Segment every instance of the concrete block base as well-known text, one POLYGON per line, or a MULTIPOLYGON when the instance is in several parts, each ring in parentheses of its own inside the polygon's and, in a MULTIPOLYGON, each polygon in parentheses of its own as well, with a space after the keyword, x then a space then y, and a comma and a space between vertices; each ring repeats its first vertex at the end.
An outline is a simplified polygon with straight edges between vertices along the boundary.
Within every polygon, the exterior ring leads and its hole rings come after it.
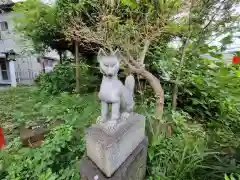
POLYGON ((94 162, 89 159, 86 155, 81 159, 80 166, 80 170, 81 180, 144 180, 146 171, 147 155, 148 141, 146 136, 144 139, 130 155, 120 167, 113 173, 111 177, 106 177, 104 173, 96 166, 94 162))
POLYGON ((145 117, 141 115, 132 113, 127 120, 118 125, 115 129, 111 131, 104 128, 104 125, 95 124, 86 130, 86 147, 87 155, 98 167, 107 177, 111 177, 112 175, 120 166, 140 143, 141 143, 145 136, 145 117))

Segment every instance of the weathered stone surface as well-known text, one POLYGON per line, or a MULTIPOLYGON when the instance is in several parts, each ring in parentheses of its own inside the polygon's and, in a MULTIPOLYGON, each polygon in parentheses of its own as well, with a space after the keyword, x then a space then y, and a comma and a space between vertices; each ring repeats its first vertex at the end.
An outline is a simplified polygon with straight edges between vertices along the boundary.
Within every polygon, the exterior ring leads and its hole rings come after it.
POLYGON ((81 159, 80 166, 80 171, 81 179, 86 180, 138 180, 143 180, 145 176, 146 170, 147 153, 148 141, 146 137, 143 140, 132 153, 119 168, 115 172, 111 177, 106 177, 104 173, 102 173, 100 169, 86 156, 85 156, 81 159))
POLYGON ((86 143, 87 155, 101 170, 109 178, 120 166, 145 137, 145 117, 141 115, 137 114, 131 114, 128 119, 124 122, 120 124, 111 131, 98 124, 94 125, 86 130, 86 143))

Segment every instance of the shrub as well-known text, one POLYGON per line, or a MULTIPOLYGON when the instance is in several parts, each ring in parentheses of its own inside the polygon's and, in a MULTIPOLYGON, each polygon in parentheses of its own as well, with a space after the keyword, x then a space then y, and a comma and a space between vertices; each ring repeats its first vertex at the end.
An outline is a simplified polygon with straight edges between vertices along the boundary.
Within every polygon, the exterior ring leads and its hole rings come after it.
MULTIPOLYGON (((1 125, 4 127, 9 144, 5 150, 0 151, 0 179, 6 180, 11 179, 37 179, 41 180, 52 179, 79 179, 78 163, 85 148, 83 134, 83 129, 93 123, 99 114, 100 107, 95 94, 78 95, 65 92, 58 95, 50 96, 43 93, 38 94, 37 88, 29 87, 19 87, 6 92, 2 92, 0 98, 1 102, 0 107, 3 121, 1 125), (11 132, 11 138, 9 138, 11 123, 14 124, 13 131, 18 131, 15 127, 19 128, 18 122, 25 124, 40 122, 46 123, 58 119, 63 119, 66 123, 53 129, 46 139, 43 145, 36 149, 29 149, 21 147, 20 141, 17 137, 18 133, 11 132), (9 120, 9 124, 4 123, 9 120)), ((154 134, 151 127, 156 125, 154 119, 157 118, 151 115, 154 111, 154 101, 148 98, 144 98, 142 103, 138 102, 136 108, 138 112, 147 116, 147 134, 149 135, 148 162, 147 167, 148 179, 160 180, 202 180, 206 179, 215 180, 223 179, 225 173, 230 177, 231 172, 233 177, 237 177, 240 163, 239 153, 240 141, 240 135, 231 131, 230 127, 234 122, 230 121, 230 126, 225 126, 215 129, 206 128, 203 124, 196 123, 187 113, 169 112, 164 115, 164 121, 172 126, 172 132, 170 136, 163 134, 154 134)), ((160 126, 155 128, 161 128, 160 126)))
MULTIPOLYGON (((153 135, 153 140, 150 145, 148 151, 148 172, 150 180, 172 180, 179 179, 177 180, 195 179, 195 173, 198 168, 201 164, 204 159, 204 157, 208 155, 208 151, 206 141, 206 134, 203 133, 201 126, 193 124, 187 124, 184 116, 179 113, 174 113, 172 117, 172 121, 171 123, 175 133, 171 136, 167 136, 162 133, 159 135, 153 135)), ((151 131, 151 127, 149 130, 151 131)))
POLYGON ((156 119, 156 117, 152 117, 148 118, 148 134, 153 133, 152 140, 149 145, 148 152, 148 165, 147 167, 149 179, 154 180, 200 180, 207 179, 216 180, 223 179, 224 174, 238 173, 240 168, 240 163, 238 155, 239 151, 235 147, 240 147, 239 136, 233 134, 229 135, 230 131, 226 128, 221 130, 218 134, 214 134, 219 138, 216 143, 213 134, 209 134, 204 128, 204 126, 195 122, 189 123, 190 117, 185 113, 173 112, 170 119, 169 116, 167 122, 171 124, 173 133, 169 136, 161 132, 159 135, 155 134, 151 131, 152 119, 156 119), (227 135, 228 139, 225 139, 227 135), (228 152, 232 150, 232 153, 228 152))
POLYGON ((215 62, 208 60, 200 59, 197 67, 188 72, 185 84, 181 87, 181 91, 179 95, 179 106, 185 111, 191 114, 191 116, 199 120, 204 120, 208 123, 212 123, 212 125, 219 123, 226 125, 228 125, 230 120, 235 122, 230 124, 238 123, 239 126, 239 113, 237 109, 237 103, 239 103, 240 91, 239 93, 238 87, 240 82, 239 71, 236 65, 227 65, 223 62, 215 62))
POLYGON ((32 180, 36 179, 40 179, 45 180, 50 179, 54 180, 55 179, 80 179, 77 164, 80 158, 83 153, 85 148, 83 139, 79 140, 75 138, 73 132, 74 130, 72 126, 66 124, 57 127, 53 130, 51 132, 45 140, 41 147, 42 148, 34 149, 21 148, 19 138, 17 138, 8 145, 4 151, 0 153, 1 159, 0 163, 2 167, 0 176, 2 180, 15 179, 23 180, 26 179, 32 180))
MULTIPOLYGON (((195 119, 199 121, 203 121, 207 124, 215 125, 218 123, 227 125, 227 121, 235 121, 235 123, 239 123, 239 116, 237 108, 237 103, 239 103, 240 91, 238 90, 240 81, 239 68, 239 64, 228 64, 225 59, 221 59, 222 55, 218 53, 217 54, 213 53, 214 46, 203 45, 198 52, 193 54, 191 45, 187 50, 182 69, 180 80, 178 83, 178 95, 177 110, 181 111, 182 110, 190 114, 195 119), (218 60, 212 60, 199 56, 206 53, 218 60)), ((179 52, 175 49, 167 49, 163 51, 156 46, 149 59, 153 61, 150 67, 152 72, 160 79, 163 85, 165 94, 165 106, 171 106, 173 85, 177 77, 177 73, 180 67, 179 63, 180 61, 179 52)), ((234 123, 230 124, 234 126, 234 123)))
POLYGON ((8 142, 8 143, 5 149, 0 151, 0 179, 5 180, 13 179, 24 180, 26 179, 33 180, 37 179, 42 180, 49 180, 54 179, 61 180, 80 179, 79 174, 79 161, 85 149, 83 129, 94 121, 95 121, 100 112, 99 111, 99 104, 96 100, 96 94, 89 94, 85 95, 71 94, 66 92, 53 96, 46 95, 45 93, 38 93, 37 88, 29 87, 18 87, 9 91, 1 93, 1 98, 0 111, 4 121, 1 121, 1 127, 3 127, 5 131, 5 136, 8 142), (38 122, 48 123, 57 119, 62 119, 66 123, 56 127, 46 137, 43 144, 38 149, 22 148, 18 130, 20 127, 17 121, 21 121, 21 125, 27 125, 38 122), (14 129, 10 130, 12 124, 14 125, 14 129), (5 124, 6 120, 10 123, 5 124))
MULTIPOLYGON (((71 61, 66 61, 65 60, 63 64, 59 64, 55 66, 52 72, 45 73, 41 73, 35 80, 36 84, 39 86, 40 90, 48 93, 49 94, 58 94, 61 92, 71 92, 71 93, 75 91, 76 83, 76 76, 75 65, 70 62, 71 61)), ((93 92, 99 87, 101 81, 100 80, 101 76, 100 72, 95 69, 92 69, 87 65, 81 62, 80 67, 80 91, 83 93, 88 92, 86 93, 93 92)))
POLYGON ((59 64, 55 66, 53 71, 51 72, 45 73, 41 73, 35 80, 36 84, 39 86, 40 90, 44 91, 50 94, 57 94, 64 91, 71 92, 73 92, 75 87, 76 81, 75 74, 75 70, 72 64, 68 62, 63 63, 65 64, 59 64))

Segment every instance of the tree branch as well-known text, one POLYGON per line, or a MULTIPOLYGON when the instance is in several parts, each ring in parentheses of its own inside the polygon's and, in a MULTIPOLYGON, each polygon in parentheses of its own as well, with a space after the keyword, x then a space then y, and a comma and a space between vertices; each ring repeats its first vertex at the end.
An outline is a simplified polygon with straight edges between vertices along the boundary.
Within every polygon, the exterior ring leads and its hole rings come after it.
POLYGON ((146 54, 149 48, 150 42, 150 40, 145 40, 144 47, 144 48, 142 52, 140 57, 140 61, 141 65, 144 65, 144 62, 146 54))
POLYGON ((129 61, 135 66, 140 69, 141 67, 141 65, 135 60, 134 59, 131 55, 128 49, 127 52, 126 51, 128 58, 129 56, 129 61))
POLYGON ((223 2, 220 4, 216 11, 213 15, 212 17, 206 25, 205 25, 200 33, 200 35, 198 39, 195 47, 193 48, 192 53, 193 54, 197 49, 201 43, 202 42, 204 41, 203 35, 204 35, 207 29, 211 24, 213 21, 215 17, 218 13, 222 6, 222 3, 226 2, 225 1, 226 0, 223 0, 223 2))
POLYGON ((144 68, 137 68, 135 67, 131 64, 130 64, 128 60, 122 56, 123 57, 121 57, 123 61, 130 69, 132 71, 138 74, 141 74, 144 70, 144 68))
POLYGON ((172 109, 175 110, 177 105, 178 88, 178 83, 180 79, 183 66, 186 53, 187 47, 188 46, 191 35, 191 16, 192 12, 193 0, 191 2, 191 6, 189 12, 189 18, 188 27, 189 25, 188 29, 189 33, 188 31, 188 36, 185 42, 184 46, 182 50, 181 57, 180 61, 179 68, 177 75, 176 82, 175 81, 173 90, 172 99, 172 109))

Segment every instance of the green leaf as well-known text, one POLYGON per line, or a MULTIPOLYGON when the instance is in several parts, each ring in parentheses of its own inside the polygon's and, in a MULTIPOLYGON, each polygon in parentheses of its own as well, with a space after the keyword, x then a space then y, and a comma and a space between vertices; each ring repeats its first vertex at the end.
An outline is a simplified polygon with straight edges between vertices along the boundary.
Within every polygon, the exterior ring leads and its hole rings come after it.
POLYGON ((209 54, 213 57, 217 59, 221 59, 222 58, 222 54, 218 54, 213 52, 209 52, 209 54))
POLYGON ((209 49, 212 50, 218 50, 218 47, 216 46, 209 46, 209 49))
POLYGON ((233 174, 230 175, 231 180, 236 180, 233 176, 233 174))
POLYGON ((153 148, 149 148, 148 151, 148 156, 150 161, 152 161, 154 157, 154 148, 152 147, 153 148))
POLYGON ((220 42, 225 45, 230 44, 234 41, 232 41, 233 35, 231 34, 223 38, 220 42))
POLYGON ((225 173, 224 178, 226 180, 231 180, 229 178, 225 173))
POLYGON ((195 105, 201 104, 202 103, 198 100, 200 99, 192 98, 192 102, 194 106, 195 105))
POLYGON ((135 9, 137 6, 137 4, 135 0, 121 0, 122 4, 130 7, 133 9, 135 9))
POLYGON ((240 71, 237 71, 236 74, 236 76, 240 78, 240 71))

